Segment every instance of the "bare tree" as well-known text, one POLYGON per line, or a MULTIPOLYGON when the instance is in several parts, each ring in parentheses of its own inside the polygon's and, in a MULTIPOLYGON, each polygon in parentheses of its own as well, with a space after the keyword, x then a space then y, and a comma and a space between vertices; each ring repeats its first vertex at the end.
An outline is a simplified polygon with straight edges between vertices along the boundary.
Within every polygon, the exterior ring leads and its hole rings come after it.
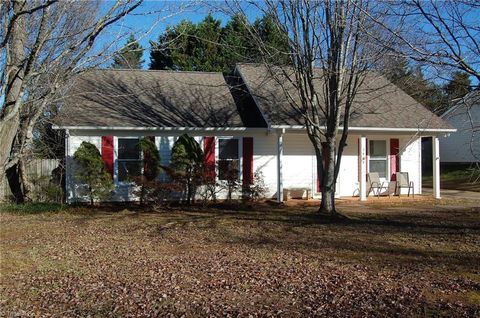
MULTIPOLYGON (((378 18, 369 1, 357 0, 321 1, 285 0, 275 1, 271 0, 258 7, 273 18, 277 26, 288 38, 289 52, 278 52, 264 45, 252 29, 251 34, 265 57, 265 63, 270 75, 282 89, 290 106, 305 123, 306 131, 315 151, 318 172, 321 183, 322 198, 319 212, 334 217, 338 216, 335 206, 335 185, 340 169, 341 160, 348 134, 352 108, 358 89, 363 82, 380 52, 370 43, 374 43, 372 37, 381 37, 375 31, 368 14, 378 18), (273 65, 272 62, 278 54, 289 55, 291 62, 287 65, 273 65)), ((241 8, 239 4, 236 9, 241 8)))
POLYGON ((0 159, 0 180, 7 175, 11 189, 18 202, 28 199, 31 185, 26 174, 24 155, 33 138, 33 128, 48 104, 58 98, 59 90, 76 74, 94 63, 96 57, 101 56, 105 48, 95 49, 96 40, 105 29, 121 19, 140 6, 143 0, 119 0, 109 5, 102 15, 98 15, 100 3, 50 0, 49 1, 37 0, 27 1, 20 0, 3 2, 0 8, 2 27, 0 35, 0 59, 2 68, 0 74, 1 92, 4 97, 0 115, 0 159))
MULTIPOLYGON (((374 21, 397 39, 400 45, 394 48, 395 53, 432 67, 431 76, 436 76, 440 81, 445 77, 442 73, 459 70, 468 74, 476 80, 476 88, 480 83, 480 3, 473 1, 464 0, 434 1, 413 0, 405 1, 385 2, 391 15, 390 24, 373 18, 374 21)), ((478 147, 478 125, 471 115, 471 106, 467 103, 461 102, 458 106, 465 109, 461 110, 466 114, 470 121, 471 142, 469 147, 472 154, 475 158, 479 158, 478 147)), ((471 99, 471 95, 467 95, 471 99)))
POLYGON ((403 42, 403 53, 415 60, 443 68, 457 69, 474 77, 480 82, 480 24, 478 20, 480 13, 480 3, 473 1, 438 1, 430 0, 426 1, 412 0, 412 1, 390 2, 389 6, 397 25, 406 26, 401 29, 393 30, 389 27, 386 28, 403 42), (412 31, 417 37, 411 36, 412 31))

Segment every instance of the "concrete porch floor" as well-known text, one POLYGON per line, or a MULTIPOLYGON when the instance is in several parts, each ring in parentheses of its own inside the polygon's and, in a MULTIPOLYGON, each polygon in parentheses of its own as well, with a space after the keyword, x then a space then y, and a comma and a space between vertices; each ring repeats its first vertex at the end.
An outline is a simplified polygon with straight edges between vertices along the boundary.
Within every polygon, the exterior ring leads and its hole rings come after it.
MULTIPOLYGON (((358 196, 354 197, 345 197, 337 198, 336 201, 337 206, 349 206, 353 205, 358 206, 367 206, 373 204, 378 204, 386 206, 407 203, 413 203, 421 205, 432 204, 450 201, 457 201, 455 205, 461 205, 461 200, 465 200, 465 206, 480 206, 480 192, 465 191, 457 190, 441 190, 441 195, 442 199, 435 199, 433 196, 432 189, 425 188, 421 190, 423 194, 412 196, 403 195, 399 196, 382 196, 378 197, 373 195, 368 196, 367 201, 360 201, 358 196)), ((320 204, 320 199, 290 199, 284 202, 287 206, 316 206, 320 204)))

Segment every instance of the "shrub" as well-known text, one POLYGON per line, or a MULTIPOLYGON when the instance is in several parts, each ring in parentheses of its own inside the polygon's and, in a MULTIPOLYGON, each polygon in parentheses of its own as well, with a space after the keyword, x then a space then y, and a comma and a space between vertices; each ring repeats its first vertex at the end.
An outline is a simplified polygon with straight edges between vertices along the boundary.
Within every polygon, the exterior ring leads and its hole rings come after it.
POLYGON ((156 205, 163 205, 169 202, 174 198, 176 194, 181 193, 183 186, 176 182, 162 182, 156 181, 151 189, 154 190, 150 192, 150 201, 156 205))
POLYGON ((230 169, 224 171, 223 174, 223 180, 221 180, 219 184, 221 188, 227 191, 227 201, 230 201, 232 199, 232 195, 238 191, 241 187, 241 184, 239 178, 239 170, 236 168, 228 168, 230 169))
POLYGON ((90 204, 93 205, 95 200, 100 200, 108 198, 112 193, 113 187, 113 183, 111 175, 108 172, 98 149, 91 143, 84 141, 74 154, 75 161, 80 165, 75 176, 78 181, 84 184, 87 188, 90 204))
POLYGON ((202 173, 200 179, 200 183, 201 185, 199 194, 204 204, 208 203, 210 201, 217 202, 217 194, 222 190, 222 186, 217 182, 214 174, 215 170, 215 166, 211 167, 203 166, 202 173), (212 174, 212 169, 213 171, 213 177, 212 174))
POLYGON ((245 185, 242 189, 242 196, 244 200, 253 201, 258 201, 259 199, 264 197, 268 189, 265 183, 263 174, 260 170, 256 170, 254 174, 253 179, 253 183, 249 185, 245 185))
POLYGON ((157 182, 156 180, 160 171, 160 157, 158 149, 155 144, 154 139, 149 137, 143 137, 139 143, 139 147, 143 154, 144 167, 142 175, 134 178, 135 183, 139 186, 138 190, 134 190, 134 194, 139 197, 141 205, 146 201, 152 200, 154 196, 155 190, 157 187, 157 182))
POLYGON ((39 202, 53 202, 62 203, 64 195, 62 185, 55 180, 54 180, 49 176, 42 176, 32 180, 34 185, 35 185, 33 193, 33 197, 34 201, 39 202))
POLYGON ((197 186, 201 183, 204 157, 203 152, 200 146, 193 137, 188 136, 187 134, 182 134, 173 145, 171 156, 171 166, 170 174, 173 180, 183 185, 183 190, 186 195, 187 204, 193 201, 196 191, 197 186))

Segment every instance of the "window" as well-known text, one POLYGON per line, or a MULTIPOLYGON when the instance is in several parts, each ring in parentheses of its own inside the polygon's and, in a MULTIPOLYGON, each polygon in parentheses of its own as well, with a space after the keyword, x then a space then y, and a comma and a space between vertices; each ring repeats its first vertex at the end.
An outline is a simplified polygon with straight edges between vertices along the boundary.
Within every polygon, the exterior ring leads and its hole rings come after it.
POLYGON ((239 152, 239 140, 231 138, 232 139, 219 139, 218 142, 219 151, 218 160, 219 180, 227 180, 232 178, 239 178, 239 169, 240 165, 239 152))
POLYGON ((141 156, 141 152, 139 146, 139 139, 123 138, 118 138, 118 156, 117 160, 118 164, 118 181, 123 182, 127 182, 132 181, 133 178, 141 175, 142 171, 143 163, 141 156))
POLYGON ((386 178, 387 174, 387 144, 385 140, 369 140, 369 172, 377 172, 380 178, 386 178))

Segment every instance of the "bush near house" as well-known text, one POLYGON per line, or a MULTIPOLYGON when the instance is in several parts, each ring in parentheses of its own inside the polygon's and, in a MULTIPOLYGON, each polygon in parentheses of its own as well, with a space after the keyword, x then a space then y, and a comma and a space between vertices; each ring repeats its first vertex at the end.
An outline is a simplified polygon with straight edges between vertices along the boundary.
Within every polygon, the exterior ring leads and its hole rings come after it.
POLYGON ((104 200, 111 196, 113 188, 113 182, 112 177, 108 172, 100 153, 96 146, 91 143, 83 141, 74 154, 75 161, 79 164, 80 168, 75 176, 78 181, 86 186, 90 204, 93 205, 96 200, 104 200))
POLYGON ((194 201, 195 195, 197 188, 201 183, 204 163, 204 154, 198 142, 192 137, 187 134, 183 134, 174 143, 171 153, 171 159, 170 172, 172 179, 182 185, 187 203, 188 204, 194 201))
POLYGON ((253 180, 252 184, 244 185, 242 188, 242 197, 244 200, 251 201, 257 201, 261 198, 265 197, 265 193, 267 192, 267 186, 266 186, 263 173, 259 170, 256 170, 253 176, 253 180))
POLYGON ((160 157, 158 149, 155 143, 154 138, 149 137, 145 137, 139 140, 139 147, 143 154, 143 170, 142 175, 135 177, 134 180, 135 184, 139 187, 133 193, 140 199, 140 204, 144 204, 146 201, 150 201, 155 198, 155 194, 157 186, 157 182, 156 180, 161 170, 160 165, 160 157))

